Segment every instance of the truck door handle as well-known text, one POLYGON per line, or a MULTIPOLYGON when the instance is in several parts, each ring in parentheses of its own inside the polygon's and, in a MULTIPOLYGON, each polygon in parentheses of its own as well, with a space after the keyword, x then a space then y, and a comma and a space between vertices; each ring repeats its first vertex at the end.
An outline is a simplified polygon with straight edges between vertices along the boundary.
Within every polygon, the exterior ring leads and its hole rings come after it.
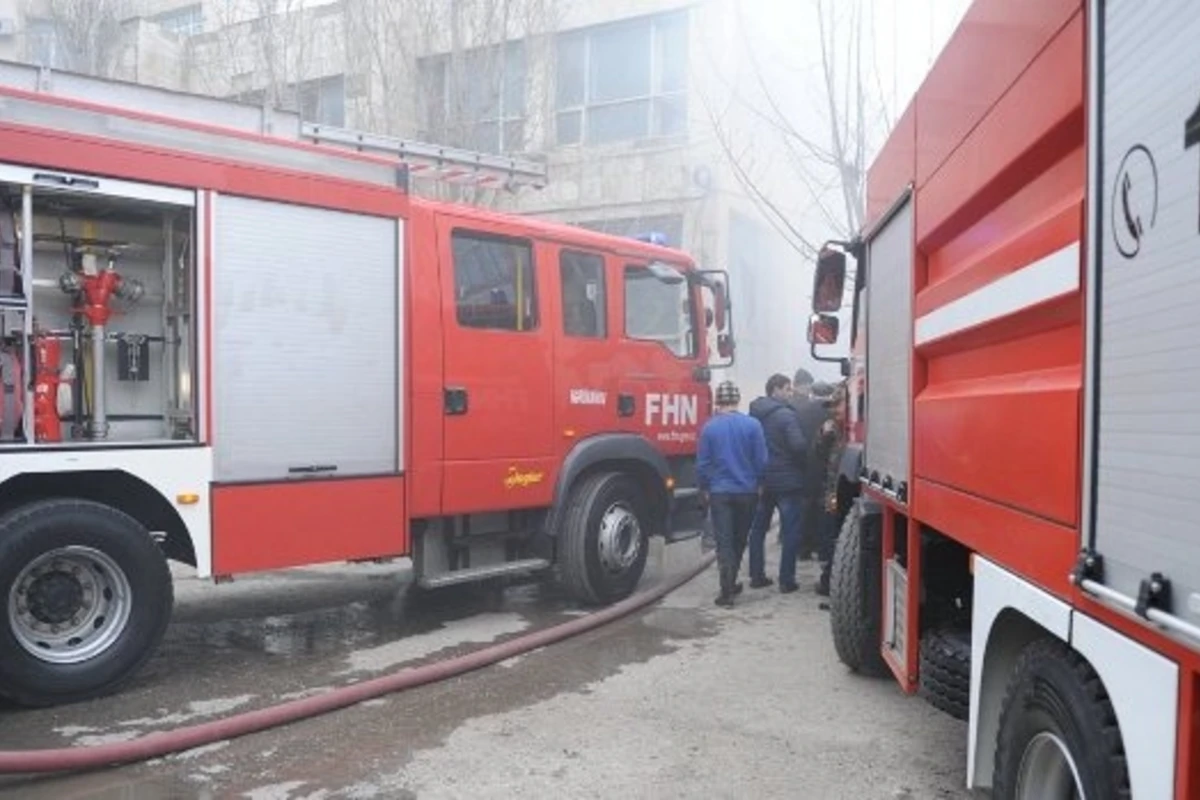
POLYGON ((444 408, 446 415, 452 416, 465 415, 469 409, 467 389, 460 387, 446 387, 444 390, 444 408))
POLYGON ((618 394, 617 410, 619 417, 631 417, 635 412, 635 400, 633 396, 629 394, 618 394))

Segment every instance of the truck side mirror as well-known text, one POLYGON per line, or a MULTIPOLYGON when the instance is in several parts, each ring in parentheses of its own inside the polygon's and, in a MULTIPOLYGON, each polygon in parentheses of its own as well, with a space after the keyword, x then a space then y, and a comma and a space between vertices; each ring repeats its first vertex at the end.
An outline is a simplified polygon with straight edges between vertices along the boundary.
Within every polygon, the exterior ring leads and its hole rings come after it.
POLYGON ((717 343, 717 347, 718 355, 723 359, 732 359, 735 347, 733 337, 726 333, 718 334, 717 343))
POLYGON ((722 331, 726 329, 727 316, 729 301, 725 284, 718 281, 714 283, 713 291, 714 303, 714 323, 718 331, 722 331))
POLYGON ((841 308, 846 276, 846 255, 840 251, 824 248, 818 255, 814 273, 812 308, 814 312, 823 313, 835 312, 841 308))
POLYGON ((837 316, 830 314, 818 314, 813 315, 809 320, 807 338, 811 345, 822 345, 835 344, 838 339, 840 327, 840 321, 837 316))

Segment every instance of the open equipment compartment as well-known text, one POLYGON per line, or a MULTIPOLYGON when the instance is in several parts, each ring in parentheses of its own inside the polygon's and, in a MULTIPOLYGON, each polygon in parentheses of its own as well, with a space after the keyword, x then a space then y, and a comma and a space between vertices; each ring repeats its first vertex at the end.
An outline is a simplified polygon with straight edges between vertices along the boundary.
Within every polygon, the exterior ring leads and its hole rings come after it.
POLYGON ((195 192, 184 190, 0 164, 0 446, 93 446, 106 444, 175 445, 197 441, 195 361, 195 192))

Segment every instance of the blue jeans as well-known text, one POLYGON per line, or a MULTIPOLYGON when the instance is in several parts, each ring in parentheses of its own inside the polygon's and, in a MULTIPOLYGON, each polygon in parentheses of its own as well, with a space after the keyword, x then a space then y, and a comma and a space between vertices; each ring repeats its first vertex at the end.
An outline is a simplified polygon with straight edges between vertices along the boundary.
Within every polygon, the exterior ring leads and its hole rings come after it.
POLYGON ((749 572, 751 580, 765 579, 764 547, 766 534, 776 510, 778 503, 778 497, 775 493, 764 491, 758 502, 753 523, 749 535, 749 572))
POLYGON ((782 549, 779 570, 779 583, 781 587, 796 584, 796 564, 803 519, 803 507, 802 496, 798 493, 777 494, 764 492, 763 499, 759 502, 755 522, 749 537, 749 566, 751 579, 765 577, 765 566, 764 543, 766 531, 775 508, 779 509, 782 549))
POLYGON ((757 498, 756 494, 712 494, 710 511, 717 545, 717 555, 722 595, 728 596, 732 594, 746 544, 747 534, 752 524, 757 498))

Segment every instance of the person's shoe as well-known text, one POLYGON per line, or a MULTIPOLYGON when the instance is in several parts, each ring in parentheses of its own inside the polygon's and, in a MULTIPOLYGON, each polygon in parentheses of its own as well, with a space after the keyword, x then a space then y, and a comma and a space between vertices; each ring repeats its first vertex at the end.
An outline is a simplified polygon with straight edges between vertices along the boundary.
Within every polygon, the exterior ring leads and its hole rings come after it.
POLYGON ((779 592, 782 594, 787 594, 791 593, 796 592, 799 588, 798 584, 794 583, 786 583, 788 584, 781 583, 779 587, 779 592))
POLYGON ((765 588, 771 586, 775 582, 771 579, 766 577, 757 577, 750 580, 750 587, 753 589, 765 588))
POLYGON ((734 604, 733 595, 720 594, 715 600, 715 605, 725 608, 731 608, 734 604))

